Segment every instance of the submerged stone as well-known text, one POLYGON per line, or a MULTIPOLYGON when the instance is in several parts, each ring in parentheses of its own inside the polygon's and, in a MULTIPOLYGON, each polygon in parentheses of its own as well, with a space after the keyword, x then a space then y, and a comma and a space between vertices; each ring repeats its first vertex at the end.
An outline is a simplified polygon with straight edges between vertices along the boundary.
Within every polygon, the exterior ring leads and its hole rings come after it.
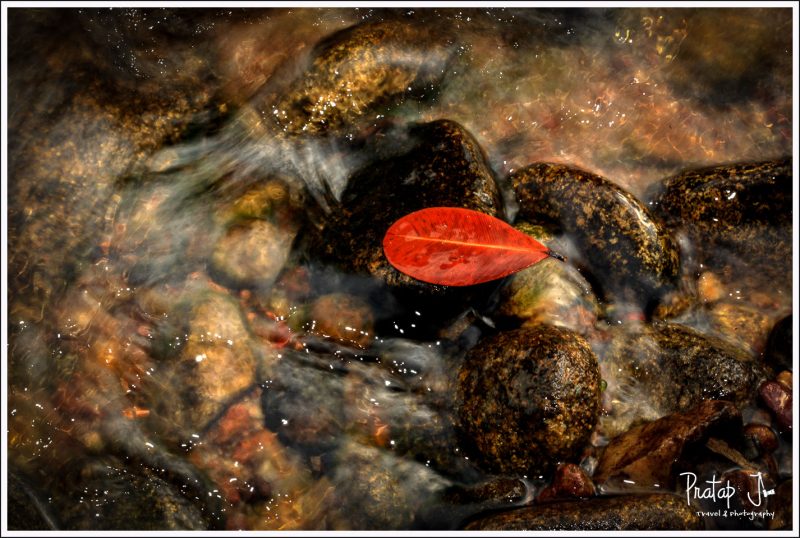
POLYGON ((740 406, 753 399, 755 389, 764 375, 763 368, 744 351, 716 337, 704 335, 689 327, 671 323, 660 323, 644 326, 622 327, 613 337, 603 356, 600 367, 607 386, 604 396, 605 413, 601 419, 601 432, 612 437, 643 421, 654 420, 673 413, 686 410, 704 400, 715 399, 729 400, 740 406))
POLYGON ((340 31, 320 41, 311 53, 310 66, 263 115, 273 117, 280 129, 291 135, 316 134, 339 130, 351 126, 369 112, 384 111, 404 100, 433 94, 442 79, 455 48, 443 32, 422 24, 396 21, 378 21, 363 23, 340 31))
POLYGON ((503 320, 507 319, 528 325, 546 323, 567 328, 583 335, 591 331, 600 312, 600 307, 590 285, 574 267, 553 258, 547 258, 536 264, 511 275, 501 291, 499 307, 495 313, 503 320))
POLYGON ((702 520, 686 502, 684 498, 668 494, 632 495, 595 498, 588 500, 554 502, 493 514, 476 519, 466 526, 464 530, 477 531, 574 530, 700 530, 705 528, 702 520))
POLYGON ((332 481, 336 490, 335 503, 349 529, 380 530, 425 528, 425 513, 434 506, 434 502, 450 483, 421 463, 398 457, 388 451, 351 442, 342 446, 336 455, 338 464, 332 481))
POLYGON ((596 357, 585 340, 569 330, 546 325, 504 332, 482 339, 468 354, 460 369, 457 402, 458 413, 465 443, 485 468, 494 472, 527 474, 547 472, 557 462, 575 457, 588 439, 599 414, 600 380, 596 357))
POLYGON ((763 354, 773 318, 768 312, 743 304, 732 301, 721 301, 711 306, 708 312, 711 329, 719 336, 737 347, 747 351, 754 357, 759 357, 763 354))
POLYGON ((737 227, 746 223, 760 223, 776 225, 791 224, 792 200, 791 159, 738 164, 709 167, 684 172, 666 179, 655 187, 658 192, 651 196, 654 210, 670 228, 691 226, 694 232, 713 236, 724 235, 734 238, 738 234, 737 227))
POLYGON ((693 252, 693 263, 685 269, 711 271, 726 286, 747 298, 753 290, 775 296, 791 294, 792 225, 792 172, 790 159, 783 160, 725 165, 687 171, 665 179, 653 187, 648 197, 654 212, 672 232, 686 236, 693 252))
POLYGON ((792 361, 792 333, 793 317, 791 314, 786 316, 776 323, 770 332, 766 345, 765 356, 765 362, 777 371, 784 370, 790 370, 793 368, 792 361))
POLYGON ((540 492, 537 498, 537 502, 543 502, 566 498, 585 498, 595 496, 595 486, 592 480, 580 466, 572 463, 561 464, 556 470, 552 482, 540 492))
POLYGON ((340 442, 346 425, 343 404, 343 383, 340 373, 324 369, 322 360, 315 357, 308 359, 301 352, 285 351, 276 363, 264 375, 261 403, 266 426, 278 434, 279 439, 288 446, 308 455, 317 455, 334 450, 340 442))
MULTIPOLYGON (((182 439, 189 439, 191 434, 201 432, 217 414, 234 398, 255 384, 257 361, 250 335, 238 305, 226 295, 212 292, 201 296, 183 313, 188 319, 179 353, 166 358, 160 367, 157 380, 148 380, 145 386, 156 408, 147 420, 156 421, 167 435, 175 434, 182 439)), ((179 308, 172 315, 182 315, 179 308)))
POLYGON ((310 307, 308 314, 311 332, 362 348, 368 345, 373 337, 374 315, 370 306, 362 299, 356 296, 340 293, 335 293, 319 296, 310 307))
POLYGON ((269 288, 277 277, 288 258, 294 236, 294 230, 281 228, 266 220, 248 220, 231 226, 216 244, 211 261, 211 267, 216 277, 226 284, 236 288, 243 287, 269 288))
POLYGON ((202 508, 183 496, 178 488, 158 476, 154 471, 144 467, 129 466, 119 461, 106 459, 86 463, 65 488, 72 491, 69 502, 64 502, 59 517, 65 530, 137 530, 141 531, 176 530, 203 530, 209 528, 209 518, 202 508))
POLYGON ((575 246, 581 263, 587 266, 606 299, 624 303, 630 303, 644 309, 654 306, 661 296, 675 288, 679 274, 679 254, 673 239, 652 217, 647 208, 629 193, 605 178, 560 164, 541 163, 531 165, 512 174, 511 180, 520 205, 518 217, 533 222, 554 226, 561 230, 575 246))

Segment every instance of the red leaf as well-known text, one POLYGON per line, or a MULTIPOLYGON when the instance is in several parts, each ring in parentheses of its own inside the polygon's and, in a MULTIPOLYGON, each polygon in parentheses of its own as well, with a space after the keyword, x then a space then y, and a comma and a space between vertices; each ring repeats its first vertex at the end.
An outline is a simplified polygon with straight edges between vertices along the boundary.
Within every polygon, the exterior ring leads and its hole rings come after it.
POLYGON ((383 240, 384 252, 389 262, 398 270, 416 279, 433 284, 453 286, 468 286, 504 277, 534 264, 551 255, 550 250, 539 242, 498 219, 483 213, 462 208, 444 207, 433 207, 411 213, 396 221, 387 231, 383 240))

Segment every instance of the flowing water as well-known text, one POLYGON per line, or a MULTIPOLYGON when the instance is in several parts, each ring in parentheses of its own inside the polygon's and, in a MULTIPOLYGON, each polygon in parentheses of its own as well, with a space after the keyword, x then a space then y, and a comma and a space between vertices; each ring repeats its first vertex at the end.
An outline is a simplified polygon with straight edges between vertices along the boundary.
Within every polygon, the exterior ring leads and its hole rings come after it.
MULTIPOLYGON (((29 507, 29 524, 62 528, 209 528, 248 529, 457 528, 480 511, 529 503, 549 476, 497 477, 466 456, 453 420, 454 382, 463 354, 496 324, 488 302, 441 322, 432 310, 417 311, 418 322, 394 316, 403 309, 373 278, 315 262, 302 238, 340 208, 348 179, 406 133, 406 125, 445 118, 457 122, 476 137, 503 192, 508 220, 518 208, 506 176, 534 161, 561 162, 604 176, 641 199, 661 178, 698 166, 784 158, 792 153, 792 15, 790 9, 258 9, 11 9, 9 13, 8 411, 10 468, 18 506, 29 507), (359 105, 352 128, 344 100, 313 110, 334 123, 334 108, 344 109, 342 137, 295 133, 282 104, 313 65, 314 44, 346 27, 380 21, 418 33, 392 61, 443 72, 405 98, 373 108, 359 105)), ((790 271, 757 274, 698 274, 700 291, 718 306, 710 316, 690 312, 676 319, 760 354, 772 325, 792 311, 790 271), (735 326, 743 310, 749 322, 735 326)), ((602 318, 584 332, 598 353, 606 346, 608 323, 602 318)), ((781 477, 789 476, 791 446, 782 446, 781 477)), ((635 407, 640 394, 633 383, 622 404, 635 407)), ((592 440, 599 448, 607 441, 600 430, 592 440)))

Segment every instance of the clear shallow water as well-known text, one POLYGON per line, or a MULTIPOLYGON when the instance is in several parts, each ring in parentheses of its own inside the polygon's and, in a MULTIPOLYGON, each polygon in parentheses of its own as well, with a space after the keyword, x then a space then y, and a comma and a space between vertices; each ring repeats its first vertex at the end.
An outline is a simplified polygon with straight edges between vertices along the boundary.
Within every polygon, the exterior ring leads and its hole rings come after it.
MULTIPOLYGON (((486 328, 474 315, 439 331, 439 338, 409 339, 412 327, 397 325, 377 335, 375 325, 391 319, 394 305, 332 296, 343 293, 364 297, 374 283, 363 277, 303 265, 291 245, 305 221, 322 222, 352 172, 369 161, 371 155, 317 138, 286 144, 264 119, 274 101, 307 67, 307 55, 319 38, 356 23, 392 17, 401 25, 423 18, 459 43, 457 57, 436 91, 420 104, 410 100, 375 119, 397 124, 446 118, 462 123, 480 143, 497 178, 537 160, 562 162, 600 174, 640 196, 658 179, 694 166, 783 157, 791 152, 791 13, 787 10, 448 10, 411 13, 374 10, 72 11, 64 17, 49 10, 18 10, 9 21, 9 460, 60 525, 119 528, 131 517, 118 499, 147 483, 149 498, 168 499, 171 486, 189 498, 210 496, 211 502, 177 511, 195 524, 248 528, 454 527, 480 509, 526 502, 539 484, 530 476, 493 504, 457 502, 443 492, 490 478, 461 455, 451 423, 454 365, 486 328), (283 416, 262 416, 262 397, 268 391, 292 396, 276 404, 283 416), (242 231, 231 224, 252 220, 269 223, 242 231), (103 468, 137 478, 107 477, 103 468), (280 391, 268 387, 273 377, 283 383, 280 391), (55 493, 76 475, 65 495, 55 493)), ((756 341, 792 308, 789 275, 782 280, 746 282, 720 291, 760 319, 756 341)), ((692 322, 707 333, 714 330, 702 318, 692 322)))

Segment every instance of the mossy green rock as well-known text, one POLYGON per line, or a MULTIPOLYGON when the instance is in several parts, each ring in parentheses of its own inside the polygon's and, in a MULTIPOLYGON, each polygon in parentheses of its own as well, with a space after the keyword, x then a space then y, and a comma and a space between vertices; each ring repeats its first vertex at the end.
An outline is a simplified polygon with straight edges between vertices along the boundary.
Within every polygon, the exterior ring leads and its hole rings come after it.
POLYGON ((606 299, 634 304, 644 308, 652 306, 661 296, 675 288, 679 275, 679 253, 671 236, 657 224, 646 207, 632 195, 610 181, 594 174, 560 164, 536 163, 511 174, 511 181, 520 204, 519 218, 532 222, 552 225, 561 230, 575 245, 581 263, 587 266, 606 299))
POLYGON ((596 357, 585 340, 569 330, 547 325, 540 325, 501 333, 482 339, 468 354, 458 374, 457 407, 465 444, 477 457, 480 464, 492 472, 529 474, 546 472, 558 462, 575 457, 588 439, 598 417, 600 394, 600 376, 596 357))

